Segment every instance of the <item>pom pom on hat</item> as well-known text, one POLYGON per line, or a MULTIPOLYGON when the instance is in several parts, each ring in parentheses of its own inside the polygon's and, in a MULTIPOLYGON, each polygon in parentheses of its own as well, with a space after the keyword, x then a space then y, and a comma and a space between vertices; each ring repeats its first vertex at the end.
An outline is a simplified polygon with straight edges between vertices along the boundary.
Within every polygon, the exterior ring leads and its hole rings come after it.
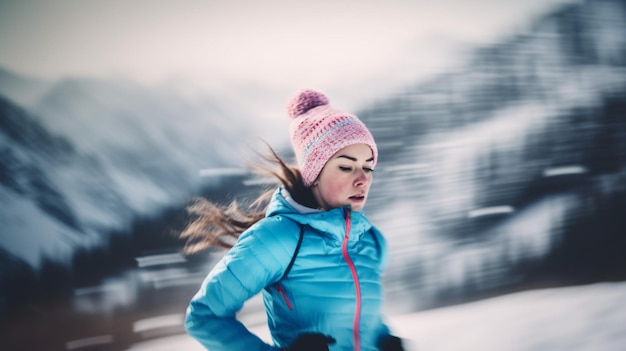
POLYGON ((292 98, 287 107, 288 115, 291 118, 295 118, 306 113, 310 110, 316 107, 329 104, 328 98, 322 93, 312 90, 303 90, 292 98))
POLYGON ((331 108, 328 99, 323 93, 308 89, 299 92, 290 99, 287 107, 288 117, 292 119, 290 130, 291 141, 305 186, 312 185, 328 160, 337 152, 347 146, 362 143, 368 145, 372 151, 375 165, 378 158, 378 150, 373 137, 365 125, 354 115, 331 108))

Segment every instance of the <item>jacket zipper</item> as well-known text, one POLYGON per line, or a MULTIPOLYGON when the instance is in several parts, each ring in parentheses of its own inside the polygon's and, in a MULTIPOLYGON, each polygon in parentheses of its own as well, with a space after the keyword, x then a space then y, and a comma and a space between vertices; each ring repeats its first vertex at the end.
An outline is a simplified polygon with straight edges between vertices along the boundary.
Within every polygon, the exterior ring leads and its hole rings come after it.
POLYGON ((356 268, 348 253, 348 243, 351 226, 350 209, 346 208, 345 211, 345 216, 346 234, 343 241, 342 250, 343 256, 349 267, 351 271, 354 283, 355 283, 356 301, 356 307, 355 311, 353 327, 354 341, 354 351, 360 351, 360 334, 359 330, 361 310, 361 297, 360 284, 357 273, 356 268))
POLYGON ((289 299, 288 298, 285 292, 279 283, 277 283, 276 282, 275 287, 277 291, 283 298, 287 306, 290 310, 293 310, 293 306, 289 299))

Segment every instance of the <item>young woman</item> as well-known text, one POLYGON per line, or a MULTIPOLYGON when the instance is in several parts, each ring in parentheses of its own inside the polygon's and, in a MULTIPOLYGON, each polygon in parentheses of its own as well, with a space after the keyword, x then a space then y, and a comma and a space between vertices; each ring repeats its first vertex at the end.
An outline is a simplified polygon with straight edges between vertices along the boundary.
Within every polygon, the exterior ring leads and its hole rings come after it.
POLYGON ((292 144, 299 167, 287 165, 274 151, 267 160, 277 165, 278 171, 265 169, 279 179, 281 186, 260 198, 248 212, 240 211, 235 203, 224 210, 205 200, 200 201, 189 209, 199 217, 185 229, 181 236, 188 241, 187 252, 194 252, 212 246, 228 246, 226 238, 238 238, 234 245, 208 275, 188 306, 185 324, 187 332, 209 350, 247 351, 266 350, 313 351, 399 351, 403 350, 401 339, 392 335, 382 318, 382 290, 381 279, 386 253, 385 239, 363 214, 362 210, 366 202, 378 156, 376 144, 370 132, 356 116, 331 108, 325 95, 314 90, 304 90, 295 95, 288 104, 288 115, 293 119, 290 128, 292 144), (269 345, 250 332, 235 316, 245 301, 262 292, 273 345, 269 345))

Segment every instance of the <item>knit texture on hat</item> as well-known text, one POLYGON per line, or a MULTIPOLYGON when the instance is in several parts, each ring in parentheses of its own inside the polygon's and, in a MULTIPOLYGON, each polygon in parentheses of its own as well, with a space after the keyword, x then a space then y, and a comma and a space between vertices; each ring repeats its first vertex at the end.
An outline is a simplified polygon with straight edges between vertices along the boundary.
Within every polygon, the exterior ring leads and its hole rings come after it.
POLYGON ((288 115, 292 120, 290 127, 290 133, 292 144, 305 186, 311 186, 329 159, 337 152, 347 146, 360 143, 367 144, 372 149, 375 165, 378 158, 378 151, 373 137, 364 124, 354 115, 331 108, 328 99, 323 93, 313 90, 302 90, 292 97, 287 106, 288 115))

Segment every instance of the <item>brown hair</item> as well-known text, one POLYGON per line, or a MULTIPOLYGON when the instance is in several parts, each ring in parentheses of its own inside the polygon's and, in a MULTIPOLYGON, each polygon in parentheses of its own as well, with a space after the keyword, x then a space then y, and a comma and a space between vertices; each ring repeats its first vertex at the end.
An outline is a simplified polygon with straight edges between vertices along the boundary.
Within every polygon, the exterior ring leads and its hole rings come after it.
MULTIPOLYGON (((246 209, 242 209, 235 199, 227 206, 220 206, 205 198, 197 198, 191 205, 187 207, 187 211, 193 218, 181 232, 180 238, 186 241, 183 251, 187 254, 193 254, 214 247, 230 248, 240 234, 264 217, 274 189, 268 189, 263 193, 246 209)), ((269 155, 259 155, 265 161, 276 166, 276 169, 260 164, 253 165, 254 170, 262 174, 270 175, 276 178, 280 183, 291 195, 295 201, 305 206, 315 208, 317 204, 310 187, 304 187, 301 173, 297 167, 287 164, 268 144, 269 155)))

